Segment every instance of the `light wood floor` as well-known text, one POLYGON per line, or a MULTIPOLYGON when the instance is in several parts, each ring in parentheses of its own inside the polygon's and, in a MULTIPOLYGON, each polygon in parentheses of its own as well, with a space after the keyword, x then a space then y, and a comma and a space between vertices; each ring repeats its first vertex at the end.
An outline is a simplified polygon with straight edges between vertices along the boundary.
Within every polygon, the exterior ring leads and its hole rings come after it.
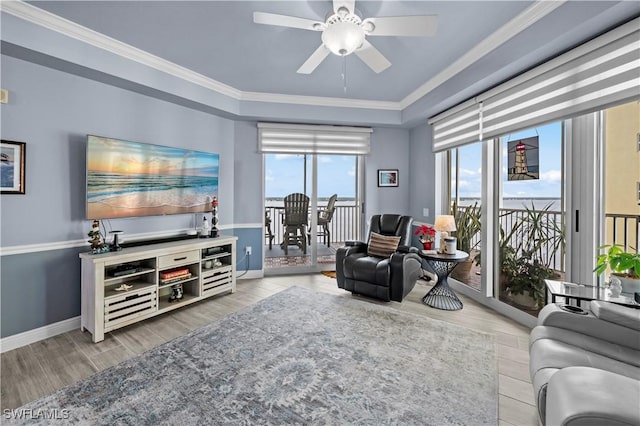
MULTIPOLYGON (((97 344, 92 343, 89 333, 76 330, 1 354, 0 409, 16 408, 145 351, 294 285, 349 297, 357 297, 337 288, 335 280, 319 274, 312 274, 238 281, 237 292, 213 298, 107 334, 104 341, 97 344)), ((463 296, 464 310, 451 312, 433 309, 421 303, 421 298, 431 286, 420 281, 403 303, 385 303, 390 307, 461 325, 473 329, 494 334, 497 341, 499 376, 499 425, 539 425, 528 370, 528 329, 463 296)), ((383 303, 364 298, 358 298, 368 303, 383 303)))

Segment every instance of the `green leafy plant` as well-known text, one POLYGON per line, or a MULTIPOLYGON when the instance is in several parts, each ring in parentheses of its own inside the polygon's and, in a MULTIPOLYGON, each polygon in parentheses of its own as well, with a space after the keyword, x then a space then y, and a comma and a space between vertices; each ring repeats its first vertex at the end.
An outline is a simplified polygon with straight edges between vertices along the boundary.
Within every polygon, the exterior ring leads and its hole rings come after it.
POLYGON ((599 275, 603 273, 609 268, 612 272, 620 275, 624 275, 630 278, 640 278, 640 253, 631 253, 625 252, 622 246, 618 245, 604 245, 598 248, 602 250, 607 249, 604 253, 598 255, 596 267, 594 271, 598 273, 599 275))
POLYGON ((504 282, 504 287, 513 295, 528 294, 539 308, 544 305, 545 286, 544 280, 557 277, 558 275, 551 266, 556 251, 564 248, 565 240, 564 228, 554 220, 550 220, 550 213, 551 203, 537 211, 532 202, 531 208, 525 207, 524 215, 516 220, 508 232, 500 228, 500 237, 501 275, 504 282))
POLYGON ((477 202, 472 206, 466 207, 465 209, 460 211, 454 203, 454 209, 453 209, 456 226, 457 248, 462 251, 469 253, 478 246, 480 240, 478 239, 475 243, 473 240, 476 235, 481 231, 481 210, 477 202))

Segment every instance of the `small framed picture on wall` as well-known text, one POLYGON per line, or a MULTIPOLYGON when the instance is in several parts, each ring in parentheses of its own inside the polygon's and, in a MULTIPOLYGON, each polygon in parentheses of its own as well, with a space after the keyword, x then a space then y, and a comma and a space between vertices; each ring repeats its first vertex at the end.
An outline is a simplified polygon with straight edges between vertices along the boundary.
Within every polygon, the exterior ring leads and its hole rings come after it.
POLYGON ((398 169, 378 169, 378 187, 398 187, 398 169))
POLYGON ((25 194, 25 155, 26 143, 5 140, 1 140, 0 145, 0 193, 5 194, 25 194))

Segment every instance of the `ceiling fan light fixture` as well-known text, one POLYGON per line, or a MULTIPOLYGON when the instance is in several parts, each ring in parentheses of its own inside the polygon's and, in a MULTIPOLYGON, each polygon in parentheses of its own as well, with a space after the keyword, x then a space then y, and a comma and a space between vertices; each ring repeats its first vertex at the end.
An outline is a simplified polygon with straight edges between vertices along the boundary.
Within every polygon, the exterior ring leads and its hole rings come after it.
POLYGON ((350 13, 349 9, 344 6, 341 6, 336 12, 339 17, 344 19, 346 16, 350 14, 350 13))
POLYGON ((365 32, 366 33, 370 33, 374 31, 375 29, 375 25, 372 21, 368 20, 364 20, 361 26, 365 32))
POLYGON ((325 46, 333 53, 339 56, 345 56, 351 54, 363 44, 365 37, 364 31, 358 24, 350 22, 337 22, 330 25, 322 32, 322 40, 325 46))

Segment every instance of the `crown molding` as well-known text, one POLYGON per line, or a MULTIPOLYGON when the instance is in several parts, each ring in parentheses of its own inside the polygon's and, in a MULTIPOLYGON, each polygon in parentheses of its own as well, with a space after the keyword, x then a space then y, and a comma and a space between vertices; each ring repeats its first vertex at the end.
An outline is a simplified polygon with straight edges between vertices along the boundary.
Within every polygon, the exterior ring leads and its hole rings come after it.
POLYGON ((21 0, 10 0, 0 2, 0 11, 5 12, 36 25, 80 41, 127 59, 134 61, 237 100, 260 102, 348 108, 371 109, 400 111, 400 102, 395 102, 295 95, 260 92, 245 92, 132 46, 25 2, 21 0))
POLYGON ((404 109, 418 100, 498 47, 524 30, 565 3, 566 0, 549 1, 537 0, 532 5, 475 46, 439 73, 426 82, 413 92, 400 101, 400 108, 404 109))
POLYGON ((401 111, 415 102, 478 60, 562 5, 566 0, 549 1, 537 0, 528 8, 464 54, 457 60, 400 101, 383 101, 281 94, 262 92, 245 92, 144 51, 32 5, 21 0, 10 0, 0 2, 0 10, 32 23, 144 65, 240 101, 288 104, 330 107, 401 111))
POLYGON ((181 66, 144 51, 88 28, 20 0, 12 0, 0 2, 0 11, 8 13, 29 22, 125 58, 142 64, 225 95, 235 99, 240 99, 241 91, 230 86, 212 79, 181 66))
POLYGON ((317 106, 356 108, 397 111, 401 111, 401 106, 400 102, 392 101, 381 101, 352 99, 295 95, 291 95, 257 92, 243 92, 240 100, 248 101, 278 103, 317 106))

